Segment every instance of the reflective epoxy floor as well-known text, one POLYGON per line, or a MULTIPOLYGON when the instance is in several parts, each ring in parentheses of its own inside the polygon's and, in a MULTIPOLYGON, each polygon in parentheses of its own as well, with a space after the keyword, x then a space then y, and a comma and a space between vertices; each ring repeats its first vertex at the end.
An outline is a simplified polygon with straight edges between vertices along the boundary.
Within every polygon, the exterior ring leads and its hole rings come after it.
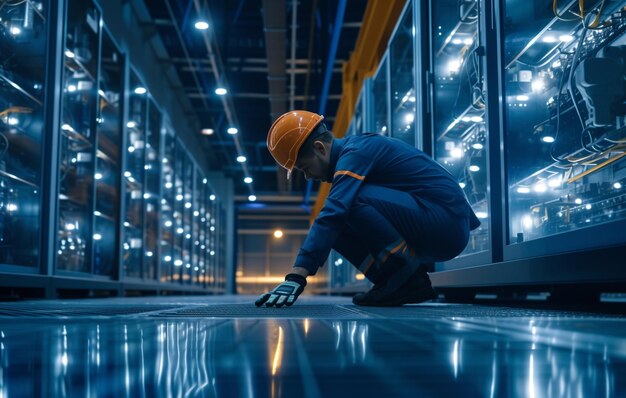
POLYGON ((304 296, 291 308, 255 308, 251 296, 229 296, 221 297, 165 297, 0 303, 0 397, 336 397, 509 397, 626 397, 626 317, 618 314, 588 314, 551 310, 438 303, 434 302, 397 308, 364 308, 353 306, 349 298, 304 296))

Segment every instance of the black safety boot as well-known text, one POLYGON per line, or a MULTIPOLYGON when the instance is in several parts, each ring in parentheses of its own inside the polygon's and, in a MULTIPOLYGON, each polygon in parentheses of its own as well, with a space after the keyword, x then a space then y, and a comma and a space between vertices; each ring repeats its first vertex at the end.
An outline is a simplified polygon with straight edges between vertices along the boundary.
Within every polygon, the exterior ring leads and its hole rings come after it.
POLYGON ((426 271, 426 267, 418 266, 414 269, 412 274, 407 275, 405 269, 401 269, 395 273, 385 282, 376 284, 372 289, 365 293, 360 293, 355 295, 352 300, 355 305, 366 306, 398 306, 410 303, 420 303, 437 297, 426 271))

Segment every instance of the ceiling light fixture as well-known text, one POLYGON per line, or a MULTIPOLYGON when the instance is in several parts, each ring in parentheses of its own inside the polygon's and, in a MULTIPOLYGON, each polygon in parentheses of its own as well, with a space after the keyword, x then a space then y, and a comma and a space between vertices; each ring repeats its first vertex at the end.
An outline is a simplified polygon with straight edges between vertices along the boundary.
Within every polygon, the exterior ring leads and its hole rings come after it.
POLYGON ((202 135, 206 135, 209 136, 214 134, 214 129, 208 128, 204 128, 206 129, 202 129, 201 132, 202 135))
POLYGON ((205 21, 199 21, 194 24, 195 28, 199 30, 206 30, 209 28, 209 24, 205 21))
POLYGON ((223 95, 227 94, 228 90, 222 87, 219 87, 215 89, 215 94, 222 96, 223 95))
POLYGON ((244 183, 249 184, 253 182, 253 179, 250 177, 245 177, 244 179, 244 183))
POLYGON ((143 87, 139 86, 141 87, 136 87, 134 90, 135 93, 141 95, 145 94, 147 91, 147 89, 143 87))
POLYGON ((244 156, 238 156, 237 158, 237 162, 242 163, 246 162, 247 158, 244 156))
POLYGON ((238 133, 238 129, 234 127, 229 127, 227 131, 229 135, 234 135, 238 133))

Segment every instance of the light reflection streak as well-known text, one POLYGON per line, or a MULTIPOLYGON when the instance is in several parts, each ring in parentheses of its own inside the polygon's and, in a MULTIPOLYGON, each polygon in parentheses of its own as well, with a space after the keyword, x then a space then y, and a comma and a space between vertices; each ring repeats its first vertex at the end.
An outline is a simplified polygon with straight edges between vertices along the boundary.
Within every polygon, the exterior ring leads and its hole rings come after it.
POLYGON ((272 367, 272 376, 275 376, 277 372, 280 368, 282 360, 283 346, 283 330, 280 325, 278 331, 278 339, 274 355, 272 367))
POLYGON ((535 388, 534 361, 534 357, 532 353, 531 353, 530 358, 529 365, 529 369, 528 390, 528 395, 530 398, 534 398, 536 397, 535 392, 535 388))

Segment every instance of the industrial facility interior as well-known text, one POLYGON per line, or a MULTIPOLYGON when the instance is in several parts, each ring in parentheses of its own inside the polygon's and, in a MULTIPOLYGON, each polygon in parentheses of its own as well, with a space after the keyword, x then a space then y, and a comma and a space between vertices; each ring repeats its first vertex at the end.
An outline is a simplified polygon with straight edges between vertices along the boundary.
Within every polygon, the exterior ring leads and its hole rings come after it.
POLYGON ((0 397, 368 397, 626 397, 626 0, 0 0, 0 397), (295 108, 317 112, 337 138, 374 133, 397 139, 428 154, 456 179, 482 225, 471 233, 466 249, 452 260, 427 264, 436 299, 393 307, 357 306, 350 297, 374 286, 356 267, 334 250, 292 307, 255 307, 255 299, 284 281, 329 193, 331 184, 308 180, 277 165, 266 145, 268 130, 277 117, 295 108))

